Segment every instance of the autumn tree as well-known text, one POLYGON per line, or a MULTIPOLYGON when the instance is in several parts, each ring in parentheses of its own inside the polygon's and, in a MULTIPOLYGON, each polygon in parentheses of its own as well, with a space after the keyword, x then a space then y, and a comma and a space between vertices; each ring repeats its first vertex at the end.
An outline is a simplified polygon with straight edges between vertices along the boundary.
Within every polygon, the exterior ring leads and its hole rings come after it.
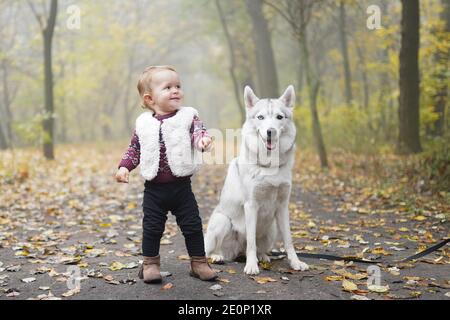
POLYGON ((352 87, 352 82, 349 53, 348 50, 347 32, 348 34, 347 25, 347 21, 346 2, 343 0, 339 0, 339 14, 338 25, 342 56, 343 58, 343 62, 345 85, 345 91, 346 101, 348 105, 351 105, 353 98, 352 87))
POLYGON ((236 54, 237 56, 237 51, 233 37, 230 31, 225 13, 220 0, 215 0, 215 2, 225 37, 227 45, 229 50, 230 62, 229 72, 233 83, 233 90, 237 103, 239 110, 241 121, 242 124, 245 119, 245 112, 242 97, 241 89, 242 85, 237 74, 238 64, 236 54))
POLYGON ((252 33, 254 44, 254 48, 258 78, 259 90, 261 96, 270 97, 276 97, 280 95, 278 87, 278 75, 273 52, 272 43, 267 21, 263 13, 263 4, 262 0, 246 0, 245 2, 248 14, 251 18, 253 29, 252 33))
POLYGON ((420 140, 419 129, 420 118, 419 111, 419 99, 420 95, 419 84, 419 59, 418 55, 419 51, 420 13, 419 0, 402 0, 401 40, 401 47, 399 57, 400 62, 399 77, 399 87, 400 91, 399 104, 399 132, 397 149, 399 153, 406 154, 422 152, 420 140))
POLYGON ((448 82, 450 47, 449 40, 450 42, 450 0, 443 0, 442 3, 443 7, 440 16, 443 25, 440 30, 436 31, 439 43, 443 44, 443 47, 440 47, 435 55, 436 65, 438 69, 435 73, 434 77, 436 81, 436 92, 434 96, 434 110, 437 114, 437 118, 432 129, 432 134, 435 136, 442 136, 445 128, 445 111, 448 101, 448 82))
POLYGON ((45 97, 45 112, 43 122, 43 148, 44 156, 48 159, 54 159, 54 96, 53 91, 54 85, 53 81, 52 60, 52 47, 53 37, 56 21, 58 0, 51 0, 50 7, 50 12, 47 18, 45 17, 37 11, 32 1, 27 1, 39 25, 43 37, 44 53, 44 78, 45 83, 44 87, 45 97))
POLYGON ((1 94, 0 107, 0 150, 3 150, 13 146, 13 136, 12 123, 13 121, 12 106, 18 90, 18 85, 11 80, 12 67, 15 53, 13 49, 17 43, 16 14, 19 9, 18 4, 14 3, 7 6, 5 2, 0 2, 0 9, 4 15, 0 25, 0 37, 2 40, 0 44, 0 83, 1 81, 0 90, 1 94))
POLYGON ((316 148, 320 159, 321 167, 324 168, 328 167, 328 162, 327 155, 317 108, 317 99, 320 87, 320 81, 311 66, 310 59, 310 50, 308 42, 308 26, 312 18, 312 13, 321 5, 322 1, 306 0, 299 0, 294 2, 288 0, 276 2, 267 0, 264 2, 274 9, 287 21, 295 38, 299 42, 301 53, 300 57, 302 61, 301 65, 303 65, 308 91, 310 111, 312 116, 312 122, 313 134, 316 148))

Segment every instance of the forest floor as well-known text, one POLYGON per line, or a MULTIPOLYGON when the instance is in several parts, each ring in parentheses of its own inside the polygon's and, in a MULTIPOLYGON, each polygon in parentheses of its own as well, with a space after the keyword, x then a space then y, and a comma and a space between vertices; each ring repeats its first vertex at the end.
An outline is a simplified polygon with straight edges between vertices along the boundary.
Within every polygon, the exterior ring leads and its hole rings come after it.
MULTIPOLYGON (((328 171, 319 170, 314 153, 299 153, 296 163, 290 205, 291 229, 296 249, 300 252, 351 256, 377 261, 372 264, 301 258, 310 265, 310 270, 303 272, 291 271, 285 258, 261 265, 259 276, 248 276, 243 273, 245 262, 232 262, 221 265, 211 265, 220 273, 217 283, 203 282, 189 276, 189 263, 183 237, 170 213, 161 245, 161 269, 165 274, 162 285, 146 285, 136 276, 142 259, 141 252, 143 182, 137 169, 130 175, 130 184, 117 184, 113 177, 123 149, 118 146, 80 146, 63 146, 56 149, 57 161, 43 161, 39 150, 19 150, 0 152, 0 300, 37 299, 181 299, 232 300, 363 299, 450 299, 450 251, 448 245, 416 261, 401 263, 396 262, 449 237, 449 192, 427 190, 427 182, 400 172, 399 166, 406 161, 393 157, 360 157, 337 153, 330 155, 332 165, 328 171), (374 283, 370 270, 378 270, 380 283, 374 283)), ((205 229, 210 215, 217 203, 227 169, 227 165, 205 165, 192 181, 205 229)))

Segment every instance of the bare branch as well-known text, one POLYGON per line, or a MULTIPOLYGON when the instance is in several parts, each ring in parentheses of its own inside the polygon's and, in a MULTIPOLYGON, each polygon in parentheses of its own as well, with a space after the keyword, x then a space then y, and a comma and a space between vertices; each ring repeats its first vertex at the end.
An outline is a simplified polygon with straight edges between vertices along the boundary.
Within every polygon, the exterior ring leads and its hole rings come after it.
POLYGON ((44 1, 43 2, 42 6, 44 11, 44 15, 42 16, 47 17, 48 17, 47 7, 46 2, 47 4, 47 0, 42 0, 40 1, 44 1))
POLYGON ((33 4, 31 0, 27 0, 27 2, 35 17, 38 22, 38 23, 40 27, 41 31, 44 31, 45 27, 42 20, 42 16, 36 11, 36 9, 33 4))
POLYGON ((270 1, 268 0, 262 0, 262 2, 272 8, 277 12, 293 27, 295 26, 295 22, 294 21, 290 16, 286 15, 286 13, 285 12, 270 1))

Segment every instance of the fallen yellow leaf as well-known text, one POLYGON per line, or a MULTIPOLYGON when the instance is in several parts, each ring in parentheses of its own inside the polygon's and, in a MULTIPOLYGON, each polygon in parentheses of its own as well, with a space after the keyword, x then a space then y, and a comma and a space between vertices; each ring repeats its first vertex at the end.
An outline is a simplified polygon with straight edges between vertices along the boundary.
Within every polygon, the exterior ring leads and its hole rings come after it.
POLYGON ((217 281, 224 283, 228 283, 231 281, 229 279, 223 278, 217 278, 217 281))
POLYGON ((371 253, 375 254, 390 255, 392 254, 386 251, 381 247, 377 247, 373 249, 372 248, 371 253))
POLYGON ((348 291, 351 292, 357 290, 358 290, 358 288, 356 284, 348 280, 344 279, 342 283, 342 288, 343 286, 344 291, 348 291))
POLYGON ((274 282, 278 281, 274 279, 269 277, 263 277, 255 276, 250 278, 254 279, 257 283, 262 284, 264 284, 268 282, 274 282))
POLYGON ((235 270, 230 268, 230 269, 225 270, 230 274, 236 274, 236 271, 235 270))
POLYGON ((115 271, 123 269, 125 266, 125 265, 119 262, 115 261, 110 265, 109 269, 113 271, 115 271))
POLYGON ((63 295, 61 296, 68 297, 72 296, 80 292, 80 288, 79 287, 75 287, 77 288, 70 290, 65 293, 61 294, 63 295))
POLYGON ((259 265, 262 269, 267 270, 271 270, 272 266, 270 262, 266 262, 262 261, 258 263, 260 264, 259 265))
POLYGON ((353 280, 360 280, 366 278, 367 278, 367 274, 361 273, 354 274, 343 269, 338 269, 340 270, 332 270, 333 272, 337 274, 353 280))
POLYGON ((404 280, 420 281, 421 279, 420 277, 414 276, 406 276, 402 278, 406 279, 404 280))
POLYGON ((104 228, 113 226, 109 223, 102 223, 98 225, 101 227, 105 227, 104 228))
POLYGON ((135 209, 137 206, 138 205, 134 202, 130 202, 129 204, 128 202, 127 209, 132 210, 130 209, 135 209))
POLYGON ((324 278, 328 281, 340 281, 344 279, 344 277, 342 276, 328 276, 324 278))
POLYGON ((371 291, 379 293, 384 293, 389 291, 389 285, 383 286, 374 285, 370 285, 369 284, 368 289, 371 291))
POLYGON ((0 218, 0 225, 5 225, 10 223, 11 221, 10 219, 6 218, 0 218))

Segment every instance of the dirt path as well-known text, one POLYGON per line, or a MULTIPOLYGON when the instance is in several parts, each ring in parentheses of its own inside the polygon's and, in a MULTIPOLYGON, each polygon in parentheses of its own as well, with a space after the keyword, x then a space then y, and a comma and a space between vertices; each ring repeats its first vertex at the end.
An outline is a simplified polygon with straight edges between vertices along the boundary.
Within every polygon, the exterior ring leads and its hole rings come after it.
MULTIPOLYGON (((415 263, 396 265, 378 264, 381 288, 367 287, 368 265, 356 263, 343 263, 314 259, 302 259, 312 267, 308 272, 292 272, 285 259, 275 260, 257 278, 243 275, 244 262, 236 262, 212 266, 219 271, 220 281, 216 283, 202 282, 188 276, 189 261, 182 258, 186 253, 184 240, 170 214, 161 248, 161 270, 170 273, 164 280, 162 285, 146 285, 136 277, 140 260, 142 182, 134 172, 129 185, 118 185, 113 183, 110 176, 101 176, 96 178, 80 177, 73 181, 53 187, 66 196, 53 194, 51 199, 42 194, 26 201, 12 201, 0 205, 2 213, 0 220, 0 299, 166 299, 249 300, 339 299, 450 299, 450 279, 448 246, 415 263), (81 276, 80 291, 71 290, 67 283, 76 285, 74 276, 81 276), (69 189, 64 191, 62 185, 69 189)), ((448 221, 432 217, 408 219, 405 213, 390 214, 389 209, 368 213, 341 209, 348 199, 328 196, 303 190, 297 178, 293 186, 290 206, 292 230, 296 247, 301 252, 359 256, 368 259, 380 258, 392 261, 414 254, 424 244, 430 246, 448 235, 449 227, 448 221)), ((205 226, 215 205, 225 176, 226 167, 215 166, 202 168, 203 175, 193 178, 193 184, 205 226)), ((34 186, 34 193, 38 193, 38 186, 34 186)))

